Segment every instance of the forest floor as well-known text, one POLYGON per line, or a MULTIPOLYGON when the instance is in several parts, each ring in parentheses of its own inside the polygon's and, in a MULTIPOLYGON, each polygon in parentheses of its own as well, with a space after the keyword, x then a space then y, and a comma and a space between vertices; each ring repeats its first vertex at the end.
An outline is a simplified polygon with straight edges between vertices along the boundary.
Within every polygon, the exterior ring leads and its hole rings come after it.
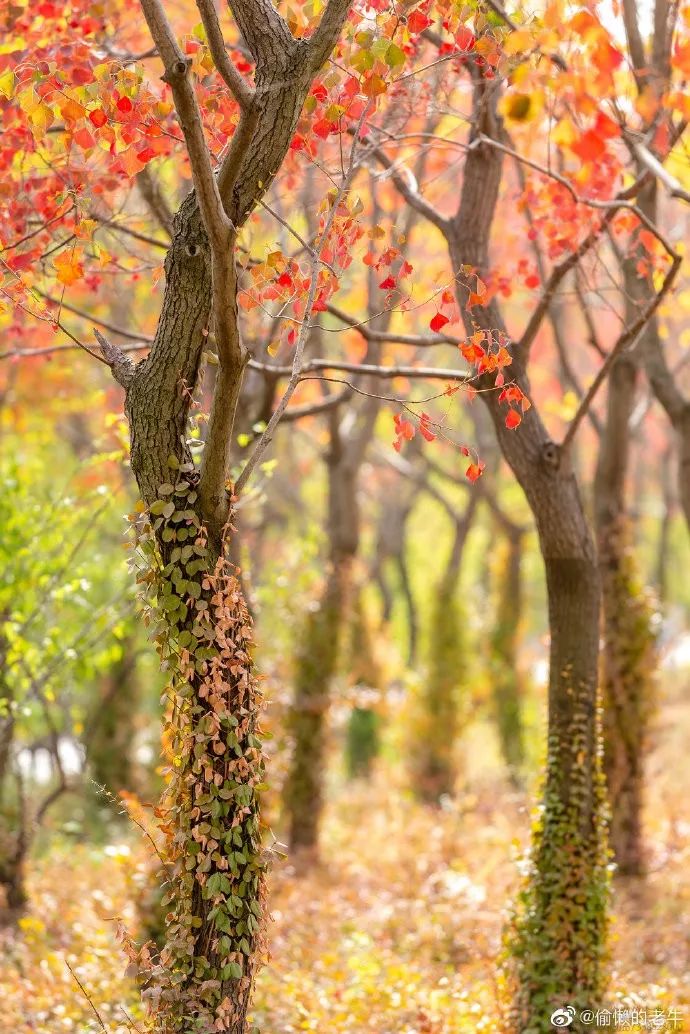
MULTIPOLYGON (((472 762, 483 755, 482 731, 477 730, 468 743, 470 763, 466 790, 451 807, 435 812, 422 807, 380 775, 371 784, 340 787, 327 810, 322 863, 305 874, 296 873, 288 860, 272 873, 270 885, 270 963, 260 972, 254 1017, 264 1034, 316 1031, 323 1034, 469 1034, 500 1030, 499 956, 503 929, 520 876, 519 858, 528 839, 530 819, 527 797, 510 790, 498 774, 472 762)), ((123 1007, 136 1022, 139 1008, 108 918, 117 915, 136 930, 135 898, 140 847, 134 840, 107 846, 57 845, 31 865, 30 877, 31 908, 16 932, 0 934, 0 1030, 9 1034, 55 1034, 106 1030, 113 1034, 129 1031, 123 1007), (87 990, 92 1004, 85 1000, 66 961, 87 990)), ((690 733, 690 701, 685 687, 675 686, 659 713, 648 768, 650 786, 645 827, 651 868, 646 880, 615 881, 611 943, 611 1006, 657 1009, 678 1019, 667 1030, 690 1030, 690 805, 680 788, 687 785, 686 756, 690 733)))

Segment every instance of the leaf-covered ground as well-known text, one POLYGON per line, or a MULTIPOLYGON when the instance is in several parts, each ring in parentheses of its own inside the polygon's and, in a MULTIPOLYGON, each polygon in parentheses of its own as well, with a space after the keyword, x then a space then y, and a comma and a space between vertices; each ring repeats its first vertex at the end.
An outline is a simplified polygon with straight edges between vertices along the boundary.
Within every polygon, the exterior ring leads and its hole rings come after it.
MULTIPOLYGON (((343 787, 328 810, 323 863, 305 876, 285 861, 271 876, 271 961, 259 978, 254 1016, 265 1034, 311 1031, 329 1034, 455 1034, 500 1030, 499 954, 502 928, 519 876, 518 860, 529 830, 528 800, 479 767, 467 791, 451 809, 435 812, 422 808, 379 776, 371 786, 343 787)), ((142 847, 133 841, 104 848, 56 847, 33 864, 30 876, 32 909, 16 934, 3 934, 0 968, 0 1029, 15 1034, 55 1034, 103 1029, 67 967, 67 960, 88 992, 107 1030, 117 1034, 128 1031, 123 1006, 135 1024, 139 1014, 136 993, 124 976, 125 963, 116 946, 111 916, 118 914, 135 929, 136 868, 142 847)), ((651 784, 645 825, 652 869, 647 880, 616 884, 612 938, 612 1002, 684 1013, 683 1029, 690 1029, 690 824, 686 799, 681 794, 689 707, 680 691, 662 709, 649 764, 651 784)), ((470 741, 469 749, 482 753, 481 737, 470 741)))

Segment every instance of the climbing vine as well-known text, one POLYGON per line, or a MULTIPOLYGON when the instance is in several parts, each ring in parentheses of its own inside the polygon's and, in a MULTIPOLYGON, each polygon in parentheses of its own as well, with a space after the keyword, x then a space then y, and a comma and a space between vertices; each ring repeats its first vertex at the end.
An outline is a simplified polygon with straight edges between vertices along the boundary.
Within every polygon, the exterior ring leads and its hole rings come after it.
POLYGON ((149 511, 133 515, 137 556, 143 562, 138 577, 147 597, 146 617, 163 663, 170 673, 164 733, 172 760, 165 773, 168 785, 157 813, 163 838, 161 862, 169 887, 163 901, 172 906, 166 917, 165 944, 159 953, 149 945, 139 948, 123 936, 132 965, 142 984, 156 1030, 165 1034, 240 1030, 252 984, 256 957, 263 953, 262 926, 266 856, 262 851, 259 797, 263 786, 264 764, 258 720, 262 704, 259 685, 251 660, 252 626, 234 569, 222 555, 215 559, 195 509, 197 476, 191 463, 181 465, 170 456, 171 482, 162 484, 149 511))
POLYGON ((418 699, 414 727, 414 737, 410 747, 413 780, 416 794, 427 803, 437 804, 442 796, 453 794, 457 775, 456 754, 457 738, 467 719, 467 702, 461 698, 467 675, 467 661, 466 620, 455 579, 451 579, 451 584, 441 584, 434 602, 429 639, 428 671, 418 699))
MULTIPOLYGON (((549 738, 545 793, 536 820, 525 877, 505 939, 504 973, 509 993, 505 1030, 522 1034, 541 1034, 553 1029, 550 1019, 553 1009, 569 1004, 577 1011, 571 1029, 579 1031, 579 1011, 597 1008, 604 992, 609 874, 606 795, 603 775, 601 733, 597 732, 592 791, 588 769, 588 717, 583 709, 575 718, 571 729, 549 738), (570 761, 568 793, 563 793, 564 766, 570 761)), ((602 721, 598 713, 597 730, 602 721)))
POLYGON ((641 581, 631 543, 630 527, 622 520, 609 529, 600 546, 605 627, 605 647, 602 657, 602 680, 604 704, 604 762, 611 812, 611 843, 619 871, 626 873, 641 873, 644 867, 641 826, 643 798, 643 771, 655 701, 655 685, 657 614, 654 600, 641 581))

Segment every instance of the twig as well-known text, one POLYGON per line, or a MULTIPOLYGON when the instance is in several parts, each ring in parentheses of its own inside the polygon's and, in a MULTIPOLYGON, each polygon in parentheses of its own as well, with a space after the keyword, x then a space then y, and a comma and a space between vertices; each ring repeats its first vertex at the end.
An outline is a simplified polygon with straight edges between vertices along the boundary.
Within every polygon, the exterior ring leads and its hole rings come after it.
POLYGON ((105 1024, 92 999, 72 968, 69 962, 65 959, 65 964, 86 1000, 89 1004, 96 1017, 102 1031, 108 1034, 108 1029, 105 1024))
POLYGON ((601 385, 606 378, 614 362, 625 346, 633 342, 642 331, 649 320, 656 311, 671 287, 682 262, 681 256, 673 253, 672 263, 661 287, 639 316, 620 336, 605 360, 580 403, 576 412, 567 429, 561 444, 561 450, 565 452, 571 444, 579 426, 589 408, 601 385))

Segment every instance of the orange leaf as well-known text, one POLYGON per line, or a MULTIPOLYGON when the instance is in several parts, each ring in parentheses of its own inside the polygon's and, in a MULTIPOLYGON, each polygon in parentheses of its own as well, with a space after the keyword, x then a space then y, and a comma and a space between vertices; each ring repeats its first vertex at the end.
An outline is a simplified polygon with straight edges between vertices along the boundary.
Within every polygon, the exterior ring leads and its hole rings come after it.
POLYGON ((75 250, 71 250, 73 251, 60 253, 54 258, 53 263, 57 271, 57 280, 67 286, 82 278, 84 274, 84 269, 81 260, 81 254, 75 250))

